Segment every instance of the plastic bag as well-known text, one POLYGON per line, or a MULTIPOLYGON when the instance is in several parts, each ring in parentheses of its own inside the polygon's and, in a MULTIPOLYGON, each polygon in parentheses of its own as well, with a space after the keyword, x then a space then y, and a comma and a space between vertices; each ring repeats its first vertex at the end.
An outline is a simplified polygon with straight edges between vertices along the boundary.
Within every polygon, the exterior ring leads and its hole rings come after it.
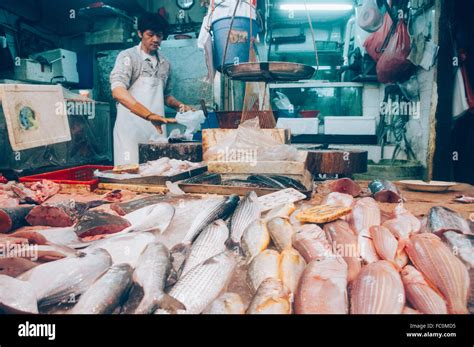
POLYGON ((406 79, 411 71, 413 64, 407 59, 411 50, 411 41, 408 32, 407 26, 403 20, 400 20, 394 34, 391 38, 383 54, 377 64, 377 74, 379 82, 384 83, 389 83, 401 81, 406 79))
POLYGON ((253 118, 241 124, 236 131, 231 131, 229 135, 205 152, 203 157, 205 161, 249 162, 266 161, 287 161, 298 160, 299 154, 297 149, 289 145, 279 143, 269 135, 262 131, 259 126, 259 122, 258 118, 253 118))
POLYGON ((377 4, 376 0, 365 0, 364 4, 360 7, 356 9, 356 13, 357 21, 359 27, 368 32, 373 33, 380 29, 384 21, 384 17, 377 4))
POLYGON ((377 62, 383 54, 382 49, 385 40, 389 34, 393 22, 388 13, 384 16, 384 22, 382 27, 376 32, 369 36, 364 43, 364 47, 369 55, 377 62))
POLYGON ((201 126, 205 121, 206 119, 204 115, 203 111, 190 111, 182 113, 177 113, 175 118, 178 124, 186 126, 185 134, 191 134, 197 131, 201 130, 201 126))

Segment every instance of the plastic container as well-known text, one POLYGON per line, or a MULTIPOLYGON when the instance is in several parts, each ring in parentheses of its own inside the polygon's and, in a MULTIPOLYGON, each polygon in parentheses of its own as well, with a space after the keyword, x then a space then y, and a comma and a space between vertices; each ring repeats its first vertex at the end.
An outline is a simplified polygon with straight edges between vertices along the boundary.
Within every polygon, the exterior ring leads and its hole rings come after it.
POLYGON ((22 177, 18 180, 23 183, 28 182, 36 182, 44 179, 49 180, 62 185, 72 185, 83 186, 87 190, 92 191, 96 189, 99 182, 98 178, 94 177, 94 171, 99 170, 103 171, 113 169, 113 166, 91 165, 85 165, 83 166, 75 167, 46 173, 22 177))
MULTIPOLYGON (((230 25, 233 17, 225 17, 214 22, 211 27, 213 36, 214 56, 214 63, 218 71, 222 72, 222 63, 228 37, 229 41, 225 58, 224 65, 230 65, 249 62, 250 41, 250 18, 246 17, 234 17, 231 32, 229 36, 230 25)), ((256 38, 260 30, 257 20, 252 19, 252 37, 256 38)))

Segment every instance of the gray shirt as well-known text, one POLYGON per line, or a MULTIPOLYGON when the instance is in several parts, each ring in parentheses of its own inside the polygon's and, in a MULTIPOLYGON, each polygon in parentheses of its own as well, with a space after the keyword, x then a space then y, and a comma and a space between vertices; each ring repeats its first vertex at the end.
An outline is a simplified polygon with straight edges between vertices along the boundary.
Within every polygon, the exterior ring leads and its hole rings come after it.
POLYGON ((119 53, 117 57, 115 65, 110 75, 111 90, 120 86, 128 89, 137 81, 139 77, 151 77, 156 76, 161 79, 162 79, 164 88, 164 97, 171 95, 171 87, 169 82, 170 72, 170 64, 158 51, 156 55, 157 60, 151 59, 152 57, 141 50, 141 44, 130 48, 119 53))

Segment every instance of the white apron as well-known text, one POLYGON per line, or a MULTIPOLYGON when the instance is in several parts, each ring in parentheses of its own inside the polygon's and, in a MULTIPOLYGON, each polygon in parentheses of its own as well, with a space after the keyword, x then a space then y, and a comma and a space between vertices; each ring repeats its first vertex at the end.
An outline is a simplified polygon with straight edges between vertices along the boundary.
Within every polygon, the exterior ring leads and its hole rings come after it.
MULTIPOLYGON (((119 103, 117 109, 117 117, 114 129, 114 165, 135 164, 139 164, 139 144, 157 140, 166 137, 166 126, 162 126, 163 135, 159 134, 154 125, 149 121, 145 120, 135 114, 119 103)), ((154 77, 139 77, 127 91, 137 100, 152 112, 165 117, 163 80, 158 77, 156 71, 154 77)))

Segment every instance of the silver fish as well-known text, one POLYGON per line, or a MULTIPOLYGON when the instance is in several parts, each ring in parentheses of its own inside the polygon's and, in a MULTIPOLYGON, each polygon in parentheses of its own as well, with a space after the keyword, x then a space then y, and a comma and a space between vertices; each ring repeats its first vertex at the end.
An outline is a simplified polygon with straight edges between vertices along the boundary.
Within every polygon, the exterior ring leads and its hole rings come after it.
POLYGON ((235 211, 232 217, 230 222, 231 234, 231 238, 232 244, 240 246, 241 239, 244 232, 247 227, 254 221, 261 217, 261 208, 256 193, 253 191, 247 194, 240 202, 235 211))
POLYGON ((221 295, 208 306, 202 313, 205 314, 245 314, 245 306, 239 294, 227 292, 221 295))
POLYGON ((160 309, 155 313, 173 313, 200 314, 211 302, 215 300, 227 284, 231 277, 236 265, 236 261, 233 252, 226 251, 215 256, 209 259, 192 269, 175 284, 168 294, 184 305, 185 309, 174 312, 167 309, 160 309))
POLYGON ((185 262, 181 276, 183 276, 196 266, 208 259, 226 250, 225 242, 229 237, 229 230, 223 220, 217 220, 208 226, 198 237, 192 245, 188 256, 185 262))
POLYGON ((247 314, 291 314, 292 310, 290 290, 285 286, 283 284, 281 280, 273 278, 268 278, 261 283, 247 311, 247 314))
POLYGON ((42 230, 36 230, 34 231, 45 237, 49 243, 66 246, 77 249, 83 248, 87 247, 90 243, 81 241, 74 230, 74 227, 65 227, 63 228, 50 228, 42 230))
POLYGON ((188 244, 192 243, 199 234, 202 231, 210 224, 214 221, 218 219, 225 219, 231 215, 236 208, 240 198, 236 195, 232 195, 227 199, 221 199, 215 204, 209 208, 202 211, 194 218, 194 221, 190 228, 186 234, 182 242, 184 244, 188 244))
POLYGON ((38 314, 37 298, 34 289, 30 283, 23 281, 4 275, 0 275, 0 309, 9 313, 31 313, 38 314))
POLYGON ((282 282, 292 293, 296 292, 300 278, 306 266, 306 263, 303 257, 293 248, 286 248, 281 252, 280 259, 280 266, 279 270, 280 274, 280 278, 282 282))
POLYGON ((119 264, 113 266, 90 286, 84 294, 82 294, 78 302, 70 312, 72 314, 111 314, 120 304, 124 296, 130 287, 133 270, 129 264, 119 264))
POLYGON ((108 252, 101 249, 97 249, 83 257, 75 258, 66 258, 40 265, 22 274, 17 278, 21 280, 28 281, 32 286, 36 294, 40 306, 47 306, 68 300, 74 303, 75 297, 85 292, 95 281, 100 276, 112 265, 112 260, 108 252))
POLYGON ((150 314, 160 307, 174 306, 183 309, 185 308, 164 292, 165 283, 171 268, 171 263, 169 251, 164 245, 158 242, 155 242, 148 245, 140 256, 137 266, 133 274, 133 286, 130 292, 127 302, 124 306, 123 313, 146 314, 150 314))
POLYGON ((95 242, 86 249, 86 254, 97 249, 104 249, 111 255, 113 264, 129 263, 128 264, 135 268, 138 262, 139 257, 148 244, 155 242, 156 238, 152 233, 144 232, 138 232, 134 233, 123 234, 100 240, 95 242))

